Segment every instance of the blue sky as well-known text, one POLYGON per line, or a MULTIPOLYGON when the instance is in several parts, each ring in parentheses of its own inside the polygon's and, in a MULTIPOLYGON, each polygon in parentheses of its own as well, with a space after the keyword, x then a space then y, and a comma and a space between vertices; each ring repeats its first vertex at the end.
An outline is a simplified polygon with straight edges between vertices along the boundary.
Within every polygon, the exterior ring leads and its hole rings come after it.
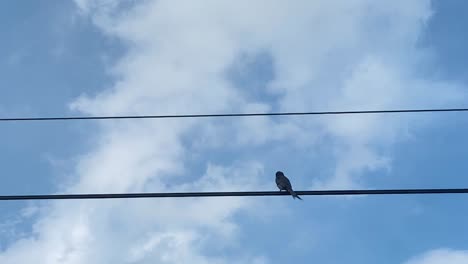
MULTIPOLYGON (((299 1, 295 4, 263 1, 212 2, 142 1, 54 0, 44 4, 17 2, 0 3, 1 23, 0 62, 2 95, 0 99, 0 115, 4 117, 121 114, 190 113, 411 108, 416 107, 465 107, 468 102, 467 94, 466 33, 468 4, 460 0, 374 3, 366 0, 337 3, 299 1)), ((388 116, 268 118, 216 120, 14 123, 0 123, 0 143, 4 150, 0 155, 3 183, 0 187, 1 194, 92 192, 254 190, 274 190, 274 171, 283 170, 297 189, 342 188, 436 188, 468 186, 465 132, 468 126, 463 113, 388 116)), ((462 195, 447 196, 392 196, 351 198, 305 197, 303 202, 282 197, 182 200, 27 202, 3 202, 0 207, 0 263, 26 263, 34 260, 43 263, 198 263, 308 263, 312 260, 322 263, 390 263, 415 264, 466 263, 468 259, 467 215, 463 210, 468 198, 462 195)))

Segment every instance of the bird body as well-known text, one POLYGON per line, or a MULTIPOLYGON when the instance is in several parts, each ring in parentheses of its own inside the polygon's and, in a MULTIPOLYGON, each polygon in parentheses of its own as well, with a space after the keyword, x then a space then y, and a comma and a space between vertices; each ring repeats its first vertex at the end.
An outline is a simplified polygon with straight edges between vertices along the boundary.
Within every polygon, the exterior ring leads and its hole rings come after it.
POLYGON ((276 177, 275 181, 277 186, 280 190, 281 191, 285 190, 289 192, 295 200, 296 197, 297 198, 301 200, 302 200, 294 191, 292 188, 292 186, 289 180, 284 174, 283 172, 279 171, 276 172, 276 177))

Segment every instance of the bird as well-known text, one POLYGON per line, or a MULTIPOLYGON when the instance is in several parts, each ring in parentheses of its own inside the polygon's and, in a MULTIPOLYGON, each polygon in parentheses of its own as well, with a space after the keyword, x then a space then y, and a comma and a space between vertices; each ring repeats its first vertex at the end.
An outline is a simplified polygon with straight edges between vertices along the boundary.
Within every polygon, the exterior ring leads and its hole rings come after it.
POLYGON ((277 171, 276 174, 276 179, 275 179, 277 187, 281 190, 279 191, 285 190, 289 192, 295 200, 296 197, 297 198, 301 200, 302 200, 294 191, 289 180, 284 174, 282 171, 277 171))

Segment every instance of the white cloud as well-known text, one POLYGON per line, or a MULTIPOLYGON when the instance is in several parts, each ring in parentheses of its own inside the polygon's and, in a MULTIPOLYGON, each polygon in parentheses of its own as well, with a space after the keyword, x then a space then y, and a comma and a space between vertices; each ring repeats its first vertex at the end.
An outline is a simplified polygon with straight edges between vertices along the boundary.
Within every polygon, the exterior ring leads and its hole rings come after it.
POLYGON ((425 253, 419 256, 412 258, 403 264, 443 264, 447 263, 454 264, 463 264, 468 263, 468 251, 448 249, 436 249, 438 250, 433 250, 425 253))
MULTIPOLYGON (((82 96, 70 105, 73 110, 92 115, 206 113, 281 110, 289 111, 302 110, 381 108, 409 106, 439 106, 463 100, 455 85, 427 81, 418 77, 417 68, 425 54, 417 48, 417 38, 431 13, 430 4, 427 0, 377 2, 372 0, 328 1, 223 1, 213 0, 199 1, 149 0, 145 1, 75 0, 84 15, 92 17, 99 29, 127 45, 128 51, 111 70, 117 83, 94 96, 82 96), (262 92, 274 98, 272 102, 247 96, 242 92, 249 87, 238 87, 226 77, 226 72, 240 55, 265 53, 273 59, 274 77, 262 86, 262 92)), ((247 161, 241 157, 224 166, 212 161, 198 158, 208 149, 217 154, 227 146, 251 149, 273 143, 285 149, 283 158, 294 158, 286 151, 305 146, 326 146, 336 159, 334 174, 321 183, 325 187, 350 187, 360 183, 357 178, 366 171, 391 167, 390 158, 382 150, 406 136, 412 119, 382 118, 378 116, 272 119, 262 118, 238 121, 188 120, 119 121, 102 123, 96 137, 96 147, 81 157, 76 167, 75 182, 62 191, 76 192, 182 191, 193 190, 244 190, 258 188, 265 184, 262 180, 264 164, 258 161, 247 161), (204 173, 189 161, 194 161, 202 168, 207 168, 204 173)), ((222 263, 239 263, 238 255, 235 260, 221 254, 206 254, 207 249, 227 247, 235 243, 239 228, 233 218, 239 211, 252 209, 256 204, 245 198, 220 199, 152 200, 67 202, 53 203, 42 212, 31 236, 17 241, 0 254, 0 263, 89 263, 222 263)), ((257 256, 240 256, 243 263, 268 263, 261 251, 257 256)))

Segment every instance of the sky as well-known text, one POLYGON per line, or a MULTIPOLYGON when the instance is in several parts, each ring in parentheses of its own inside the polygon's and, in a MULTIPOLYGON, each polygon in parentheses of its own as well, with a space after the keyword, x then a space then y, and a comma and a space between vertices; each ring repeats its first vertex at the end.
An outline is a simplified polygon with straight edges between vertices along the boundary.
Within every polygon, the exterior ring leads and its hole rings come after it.
MULTIPOLYGON (((186 114, 285 111, 327 111, 414 108, 452 108, 468 106, 466 33, 468 2, 460 0, 373 1, 369 0, 328 1, 323 0, 273 1, 95 0, 51 0, 41 4, 30 1, 0 2, 0 117, 96 115, 186 114)), ((296 190, 346 189, 361 188, 455 188, 468 186, 467 142, 465 136, 468 126, 464 113, 426 113, 420 114, 231 118, 223 119, 123 120, 56 122, 1 122, 0 129, 1 195, 26 194, 275 190, 274 175, 278 169, 286 173, 296 190)), ((207 198, 65 201, 5 201, 0 204, 0 264, 37 262, 50 264, 145 263, 251 263, 255 264, 284 263, 417 264, 468 263, 467 197, 463 195, 320 197, 304 196, 302 202, 286 196, 207 198)))

